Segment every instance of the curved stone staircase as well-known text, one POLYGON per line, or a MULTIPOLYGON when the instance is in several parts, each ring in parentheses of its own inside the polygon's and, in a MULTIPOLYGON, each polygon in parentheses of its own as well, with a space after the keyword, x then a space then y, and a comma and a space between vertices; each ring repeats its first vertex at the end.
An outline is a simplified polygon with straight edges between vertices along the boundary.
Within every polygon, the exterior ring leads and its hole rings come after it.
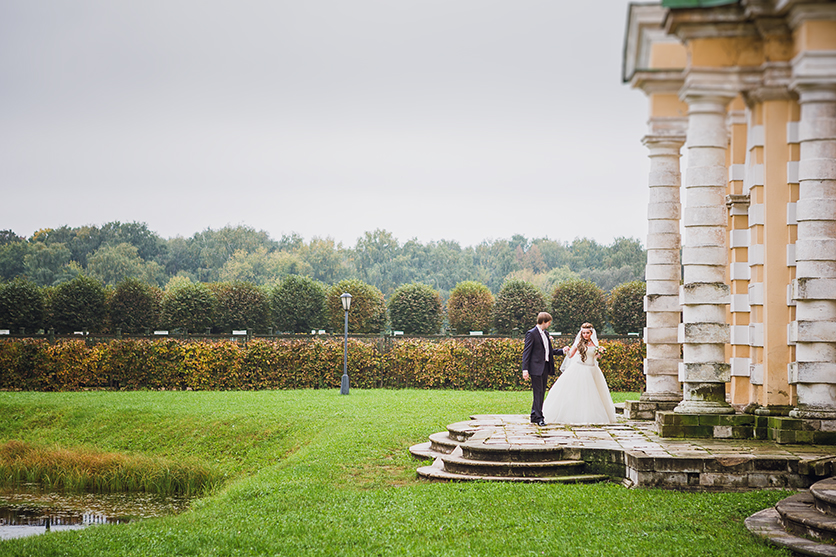
POLYGON ((474 480, 528 482, 587 483, 610 480, 610 475, 585 473, 586 463, 570 453, 577 452, 565 447, 534 445, 513 445, 506 443, 485 444, 483 439, 491 433, 475 427, 469 422, 458 422, 448 426, 447 431, 433 434, 428 442, 412 446, 409 452, 419 459, 432 460, 434 464, 419 468, 417 472, 420 477, 435 480, 456 480, 463 481, 474 480))
POLYGON ((778 502, 774 507, 758 512, 746 519, 745 524, 750 531, 776 545, 788 548, 795 554, 802 555, 836 557, 836 500, 836 476, 816 482, 806 491, 791 496, 778 502))

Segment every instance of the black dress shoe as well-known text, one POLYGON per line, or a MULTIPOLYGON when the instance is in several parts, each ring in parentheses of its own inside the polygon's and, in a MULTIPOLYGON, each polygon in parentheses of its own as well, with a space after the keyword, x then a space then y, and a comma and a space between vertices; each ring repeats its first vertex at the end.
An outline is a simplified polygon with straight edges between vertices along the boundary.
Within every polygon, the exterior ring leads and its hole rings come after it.
POLYGON ((543 420, 539 420, 536 425, 541 426, 545 426, 547 425, 545 421, 543 420))

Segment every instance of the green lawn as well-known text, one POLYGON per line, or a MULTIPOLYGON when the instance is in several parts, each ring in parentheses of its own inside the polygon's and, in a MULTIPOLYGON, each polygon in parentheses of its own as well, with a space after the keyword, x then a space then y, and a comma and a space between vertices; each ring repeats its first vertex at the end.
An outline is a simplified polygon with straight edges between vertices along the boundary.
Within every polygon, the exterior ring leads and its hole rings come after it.
POLYGON ((346 397, 335 391, 6 393, 0 393, 0 444, 13 439, 41 446, 98 450, 201 463, 226 481, 180 516, 0 542, 0 556, 195 555, 447 555, 688 556, 703 555, 744 556, 788 555, 753 538, 742 525, 745 517, 774 503, 787 493, 771 491, 728 494, 691 493, 623 488, 614 484, 580 485, 538 485, 487 483, 432 483, 416 479, 415 469, 421 464, 410 457, 407 447, 474 413, 529 413, 529 392, 354 390, 346 397))

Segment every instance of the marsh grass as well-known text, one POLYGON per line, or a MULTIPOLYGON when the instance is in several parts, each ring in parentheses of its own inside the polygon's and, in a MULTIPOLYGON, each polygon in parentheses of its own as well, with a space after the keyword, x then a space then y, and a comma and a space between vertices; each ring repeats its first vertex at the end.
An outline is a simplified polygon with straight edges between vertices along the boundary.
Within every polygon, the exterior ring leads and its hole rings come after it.
POLYGON ((206 492, 220 481, 219 474, 212 472, 207 466, 194 462, 171 462, 166 459, 84 449, 70 449, 58 447, 46 448, 15 440, 10 440, 0 445, 0 487, 18 487, 24 484, 36 484, 44 490, 79 492, 144 492, 171 495, 175 494, 194 495, 206 492))
MULTIPOLYGON (((424 556, 689 556, 758 557, 788 555, 755 539, 743 526, 744 518, 786 496, 787 492, 696 493, 624 488, 616 484, 576 485, 501 484, 488 482, 434 483, 417 479, 415 469, 423 464, 409 456, 408 447, 472 414, 529 412, 530 392, 381 390, 355 390, 345 397, 334 391, 11 393, 0 394, 0 443, 13 440, 43 447, 92 447, 103 452, 125 453, 176 462, 192 459, 222 474, 226 482, 178 516, 0 542, 0 556, 80 557, 201 555, 424 556)), ((637 396, 614 394, 616 401, 637 396)))

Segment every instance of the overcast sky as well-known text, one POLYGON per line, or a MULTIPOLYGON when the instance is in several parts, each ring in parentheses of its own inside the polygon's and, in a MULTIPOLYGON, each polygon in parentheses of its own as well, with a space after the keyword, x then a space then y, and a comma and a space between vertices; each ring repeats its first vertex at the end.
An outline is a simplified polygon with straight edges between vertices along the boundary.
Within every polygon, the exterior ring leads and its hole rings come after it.
POLYGON ((645 239, 648 159, 640 140, 646 131, 647 109, 643 94, 621 83, 621 63, 628 2, 621 0, 217 0, 70 1, 0 0, 0 227, 29 237, 38 228, 139 221, 166 238, 241 224, 268 231, 275 240, 294 231, 307 239, 330 236, 349 247, 366 231, 386 228, 402 241, 456 240, 464 246, 517 234, 566 241, 583 236, 607 244, 620 235, 645 239))

